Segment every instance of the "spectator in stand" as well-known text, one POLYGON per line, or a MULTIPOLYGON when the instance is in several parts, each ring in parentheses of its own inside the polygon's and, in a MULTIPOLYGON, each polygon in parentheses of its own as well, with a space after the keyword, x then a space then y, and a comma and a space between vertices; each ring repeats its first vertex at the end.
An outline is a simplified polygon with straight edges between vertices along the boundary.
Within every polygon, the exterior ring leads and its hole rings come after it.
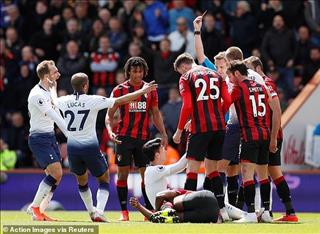
POLYGON ((28 133, 27 124, 25 124, 25 121, 21 112, 17 111, 9 115, 9 120, 10 126, 2 132, 2 137, 8 145, 9 149, 16 151, 17 153, 18 160, 20 165, 18 166, 26 166, 26 164, 30 164, 30 160, 31 160, 29 153, 30 152, 28 148, 28 133))
POLYGON ((306 22, 310 29, 311 29, 314 43, 316 43, 319 47, 320 45, 320 3, 319 1, 309 0, 307 1, 305 1, 305 5, 304 14, 306 22))
POLYGON ((215 56, 220 52, 225 50, 225 47, 223 38, 220 31, 218 31, 215 27, 216 22, 215 18, 211 13, 207 13, 204 17, 203 24, 203 29, 201 33, 201 35, 203 43, 204 50, 206 51, 206 55, 209 59, 213 61, 215 56))
POLYGON ((171 51, 175 52, 180 50, 181 47, 185 44, 186 44, 186 49, 185 51, 189 53, 194 57, 195 57, 194 38, 193 32, 192 32, 188 29, 187 22, 186 18, 181 17, 177 19, 176 24, 178 29, 170 33, 168 37, 171 42, 171 51))
POLYGON ((41 31, 43 24, 46 19, 50 17, 47 1, 43 0, 40 0, 36 2, 35 7, 29 14, 30 14, 31 19, 30 19, 32 23, 29 26, 29 31, 30 35, 32 35, 37 32, 41 31))
POLYGON ((93 73, 92 77, 91 86, 93 92, 95 93, 96 89, 100 87, 106 88, 106 93, 110 93, 115 84, 115 72, 118 66, 119 60, 119 54, 112 49, 110 45, 110 39, 106 36, 102 36, 99 40, 99 49, 95 52, 91 53, 91 57, 90 68, 93 73))
POLYGON ((176 31, 177 30, 177 26, 176 23, 178 19, 178 18, 182 17, 186 19, 187 19, 187 25, 189 30, 192 31, 193 31, 193 20, 195 17, 194 12, 190 8, 185 5, 185 0, 175 0, 173 1, 174 9, 173 7, 170 11, 169 9, 169 16, 170 32, 176 31))
MULTIPOLYGON (((132 33, 132 29, 133 27, 131 23, 132 20, 136 12, 140 12, 141 17, 142 13, 139 9, 139 5, 138 1, 134 0, 130 0, 132 1, 123 1, 123 8, 120 9, 118 13, 118 17, 122 23, 124 31, 132 33)), ((141 18, 140 22, 144 21, 142 16, 141 18)))
POLYGON ((170 39, 165 38, 160 41, 160 51, 156 51, 149 49, 144 46, 143 49, 143 54, 148 53, 152 56, 153 60, 153 65, 154 71, 152 77, 158 85, 158 101, 160 108, 167 101, 168 97, 168 88, 178 84, 179 78, 179 74, 175 72, 172 65, 175 60, 179 55, 185 51, 186 45, 187 44, 183 44, 179 51, 174 52, 170 50, 171 44, 170 39))
POLYGON ((120 53, 120 55, 124 55, 126 45, 127 41, 127 35, 126 33, 122 31, 121 24, 121 22, 116 18, 114 17, 110 19, 109 23, 109 27, 110 29, 107 35, 108 35, 110 42, 110 46, 116 51, 120 53))
POLYGON ((180 112, 182 104, 182 101, 179 92, 180 91, 176 88, 174 87, 169 89, 169 99, 167 103, 163 105, 162 109, 161 107, 161 112, 163 116, 164 122, 169 139, 172 139, 173 134, 174 134, 178 124, 180 112))
MULTIPOLYGON (((14 151, 9 149, 7 144, 1 137, 0 139, 0 165, 1 177, 3 172, 4 171, 9 170, 14 168, 16 163, 17 157, 17 153, 14 151)), ((6 182, 1 179, 0 180, 0 184, 4 182, 6 182)))
POLYGON ((133 28, 132 37, 132 41, 137 42, 138 42, 143 45, 149 48, 151 48, 150 42, 149 42, 145 33, 145 30, 143 24, 136 24, 133 28))
POLYGON ((18 36, 17 30, 13 27, 8 27, 6 31, 6 47, 12 52, 15 59, 16 60, 20 60, 20 52, 22 47, 22 43, 18 36))
POLYGON ((56 32, 53 32, 53 23, 52 19, 48 18, 44 21, 43 25, 43 29, 32 36, 30 41, 30 45, 33 47, 36 54, 40 61, 41 60, 51 59, 55 61, 56 61, 59 55, 58 50, 60 50, 61 46, 61 40, 59 36, 56 32))
POLYGON ((118 85, 126 81, 126 79, 124 71, 121 69, 119 69, 116 73, 116 84, 118 85))
POLYGON ((16 76, 16 75, 18 68, 18 62, 14 55, 12 51, 6 47, 5 39, 4 38, 0 38, 0 65, 4 66, 8 77, 9 78, 16 76))
POLYGON ((28 119, 28 111, 27 107, 28 103, 27 104, 28 96, 30 91, 37 82, 37 80, 33 72, 29 70, 28 63, 24 63, 22 62, 20 66, 20 74, 17 78, 15 84, 14 82, 13 96, 15 100, 16 106, 15 104, 15 109, 21 111, 23 115, 24 119, 28 119))
POLYGON ((136 8, 133 12, 133 14, 131 18, 130 18, 128 23, 130 28, 127 32, 131 32, 132 34, 132 30, 138 25, 140 25, 144 28, 145 27, 145 23, 143 17, 143 12, 141 10, 137 9, 136 8))
POLYGON ((65 5, 65 2, 60 0, 51 0, 50 3, 49 10, 50 8, 50 15, 53 17, 58 16, 60 17, 62 15, 63 9, 65 5))
POLYGON ((109 13, 110 11, 112 17, 117 16, 118 13, 122 6, 122 1, 114 0, 108 0, 104 6, 103 7, 109 10, 109 13))
POLYGON ((102 22, 100 19, 97 19, 93 22, 91 32, 87 35, 85 45, 85 51, 88 52, 96 51, 98 49, 99 45, 99 38, 104 34, 104 30, 102 22))
POLYGON ((88 6, 87 2, 83 1, 78 1, 75 6, 75 14, 79 24, 81 34, 83 35, 87 35, 90 31, 92 22, 90 18, 88 18, 88 6))
POLYGON ((20 14, 18 7, 16 5, 12 4, 11 6, 7 7, 7 19, 8 19, 5 23, 1 28, 4 27, 4 28, 13 27, 17 30, 19 37, 20 38, 25 42, 27 42, 30 36, 27 28, 25 23, 23 23, 24 19, 23 18, 20 14))
POLYGON ((75 17, 75 15, 73 9, 74 8, 68 7, 64 7, 62 11, 62 15, 56 16, 53 17, 53 19, 54 31, 58 32, 62 32, 66 30, 67 28, 66 23, 67 25, 67 21, 75 17))
POLYGON ((310 33, 308 27, 301 25, 298 30, 297 47, 295 53, 294 64, 296 68, 302 69, 303 65, 308 63, 310 60, 310 51, 313 45, 313 44, 310 39, 310 33))
POLYGON ((320 67, 320 47, 318 46, 314 46, 310 51, 310 62, 306 64, 305 65, 303 69, 303 83, 306 84, 312 79, 313 75, 317 72, 320 67))
POLYGON ((67 43, 66 48, 66 53, 62 55, 59 59, 57 63, 57 66, 61 75, 60 79, 58 83, 58 88, 66 90, 68 94, 74 93, 73 92, 73 90, 71 86, 70 79, 73 74, 80 72, 85 72, 87 69, 87 63, 86 59, 79 51, 79 47, 76 41, 72 40, 71 40, 67 43))
POLYGON ((108 10, 104 8, 103 8, 101 9, 100 9, 98 13, 99 19, 101 19, 102 22, 104 27, 104 30, 108 30, 109 28, 109 21, 111 17, 111 15, 109 11, 110 10, 108 10))
POLYGON ((303 83, 302 85, 303 78, 301 73, 300 70, 295 70, 294 74, 293 83, 293 93, 292 98, 295 98, 300 92, 303 88, 303 83))
POLYGON ((168 24, 169 16, 168 12, 164 4, 157 0, 145 0, 146 6, 144 10, 144 20, 145 20, 147 36, 149 41, 154 44, 158 44, 165 36, 167 32, 168 28, 168 24))
POLYGON ((65 51, 66 44, 71 40, 72 40, 76 41, 80 49, 80 51, 83 47, 83 37, 84 35, 80 32, 79 25, 77 20, 73 18, 72 18, 68 20, 66 26, 67 26, 67 30, 63 33, 63 41, 62 39, 63 44, 63 48, 65 51))
POLYGON ((279 71, 280 75, 279 85, 286 91, 286 96, 289 97, 292 95, 292 88, 293 71, 292 69, 294 61, 294 56, 296 48, 296 42, 295 37, 293 31, 287 28, 284 21, 283 17, 280 15, 276 15, 273 20, 273 27, 268 30, 265 35, 262 42, 262 54, 263 58, 267 63, 270 69, 275 68, 279 71))
POLYGON ((237 7, 235 12, 235 16, 230 18, 230 33, 233 45, 240 47, 243 52, 245 58, 246 57, 250 56, 252 49, 256 47, 257 43, 257 31, 258 29, 256 20, 254 16, 252 15, 250 6, 247 1, 237 1, 237 7))
POLYGON ((29 70, 32 74, 32 76, 36 76, 36 72, 35 70, 38 63, 38 59, 33 52, 33 48, 30 46, 25 46, 22 48, 21 55, 22 59, 20 63, 26 64, 28 66, 29 70))
POLYGON ((261 10, 259 18, 259 27, 262 29, 263 33, 263 34, 272 27, 273 17, 274 19, 275 15, 283 14, 283 6, 281 1, 279 0, 269 0, 269 1, 261 3, 261 10))

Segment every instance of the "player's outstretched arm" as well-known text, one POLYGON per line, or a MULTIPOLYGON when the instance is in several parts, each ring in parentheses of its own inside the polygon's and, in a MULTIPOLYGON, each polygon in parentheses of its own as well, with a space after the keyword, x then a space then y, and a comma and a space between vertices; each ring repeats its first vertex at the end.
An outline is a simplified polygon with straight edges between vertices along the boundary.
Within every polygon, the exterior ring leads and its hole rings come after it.
POLYGON ((122 142, 117 139, 117 135, 113 132, 112 127, 112 121, 114 117, 114 115, 118 108, 115 104, 112 108, 109 108, 105 117, 105 125, 107 129, 111 142, 112 141, 117 144, 121 144, 122 142))
POLYGON ((277 147, 277 138, 278 132, 280 128, 281 124, 281 108, 279 98, 276 96, 272 97, 274 98, 269 99, 269 105, 272 111, 272 124, 270 140, 270 144, 269 148, 270 152, 274 153, 278 150, 277 147))
POLYGON ((202 22, 203 18, 202 16, 197 16, 193 22, 194 30, 196 32, 194 36, 195 36, 195 50, 197 59, 200 65, 201 64, 205 61, 205 57, 203 45, 200 32, 201 32, 202 22))
POLYGON ((136 99, 142 95, 149 93, 157 89, 157 84, 155 84, 155 81, 151 81, 153 82, 147 83, 140 89, 136 91, 125 95, 120 97, 117 97, 115 100, 115 105, 122 105, 127 103, 136 99))
POLYGON ((135 208, 146 217, 147 217, 148 220, 150 220, 150 216, 151 217, 153 213, 149 210, 140 204, 137 198, 135 197, 131 197, 129 201, 130 205, 135 208))
POLYGON ((158 106, 155 106, 151 109, 153 117, 153 122, 155 126, 158 130, 160 132, 161 138, 161 144, 165 147, 167 147, 168 143, 168 138, 163 121, 163 119, 159 109, 158 106))
POLYGON ((186 158, 186 154, 184 154, 180 159, 179 161, 175 163, 170 165, 166 165, 166 166, 169 171, 169 175, 173 175, 178 173, 182 171, 186 168, 188 160, 186 158))

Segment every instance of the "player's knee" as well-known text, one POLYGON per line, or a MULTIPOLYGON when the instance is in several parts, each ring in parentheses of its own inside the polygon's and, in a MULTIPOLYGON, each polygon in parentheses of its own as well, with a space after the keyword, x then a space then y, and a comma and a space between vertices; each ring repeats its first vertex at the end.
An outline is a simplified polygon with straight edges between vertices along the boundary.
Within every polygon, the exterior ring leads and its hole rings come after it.
POLYGON ((102 182, 105 183, 109 183, 109 179, 110 181, 109 176, 109 171, 107 170, 102 176, 98 177, 97 178, 100 184, 102 182))
POLYGON ((50 174, 53 178, 54 177, 57 182, 55 183, 59 184, 62 178, 63 172, 62 174, 62 170, 58 170, 54 171, 51 171, 50 174))

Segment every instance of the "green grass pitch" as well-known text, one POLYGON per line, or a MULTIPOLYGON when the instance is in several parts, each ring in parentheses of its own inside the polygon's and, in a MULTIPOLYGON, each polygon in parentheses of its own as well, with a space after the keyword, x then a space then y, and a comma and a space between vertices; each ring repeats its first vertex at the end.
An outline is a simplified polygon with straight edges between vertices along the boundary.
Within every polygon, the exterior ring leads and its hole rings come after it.
MULTIPOLYGON (((320 213, 298 213, 300 220, 300 222, 296 224, 277 224, 273 223, 269 224, 235 224, 231 222, 222 224, 192 224, 188 223, 182 224, 155 224, 143 221, 143 216, 136 212, 130 212, 130 222, 120 222, 116 220, 119 218, 119 212, 105 212, 110 223, 96 224, 94 225, 99 225, 99 234, 107 233, 108 234, 114 233, 123 234, 133 234, 137 233, 146 234, 150 233, 173 234, 181 233, 185 234, 194 233, 198 234, 213 233, 222 234, 227 233, 246 234, 257 233, 261 234, 274 233, 280 233, 315 234, 320 233, 320 213)), ((31 221, 31 217, 24 212, 16 211, 1 211, 1 234, 3 225, 75 225, 91 225, 88 214, 85 212, 75 212, 69 211, 49 212, 48 214, 62 221, 55 222, 37 222, 31 221)), ((276 214, 273 216, 277 217, 281 214, 276 214)))

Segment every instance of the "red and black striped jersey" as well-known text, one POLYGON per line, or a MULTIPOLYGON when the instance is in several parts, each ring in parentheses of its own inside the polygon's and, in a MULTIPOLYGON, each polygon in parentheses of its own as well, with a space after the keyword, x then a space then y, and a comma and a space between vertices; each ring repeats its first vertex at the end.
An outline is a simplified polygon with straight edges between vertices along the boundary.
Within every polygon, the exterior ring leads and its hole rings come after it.
MULTIPOLYGON (((266 76, 263 77, 263 78, 265 81, 267 88, 268 88, 272 98, 274 97, 278 97, 278 90, 276 85, 274 81, 270 78, 266 76)), ((280 127, 277 138, 278 140, 282 140, 283 138, 283 132, 281 127, 280 127)), ((272 111, 270 111, 270 127, 272 127, 272 111)))
POLYGON ((191 133, 193 134, 226 129, 225 128, 225 122, 224 115, 227 110, 224 106, 229 106, 231 101, 226 84, 222 77, 212 70, 202 66, 195 66, 188 72, 181 76, 179 84, 180 91, 183 101, 178 127, 181 131, 187 121, 191 116, 191 133))
MULTIPOLYGON (((158 98, 157 91, 152 91, 151 93, 143 95, 134 101, 119 107, 120 113, 120 118, 117 130, 117 134, 121 136, 131 136, 129 137, 145 140, 149 138, 149 130, 150 126, 149 113, 152 108, 158 105, 158 98)), ((127 81, 115 87, 112 93, 112 97, 119 97, 129 93, 131 93, 143 87, 143 85, 146 83, 143 81, 140 86, 133 86, 127 81)))
POLYGON ((234 86, 231 92, 232 101, 234 102, 241 130, 241 137, 245 142, 250 141, 268 140, 270 137, 270 110, 268 102, 268 93, 265 87, 251 80, 243 80, 238 86, 234 86))
MULTIPOLYGON (((116 83, 115 76, 115 68, 114 71, 99 71, 93 72, 92 81, 92 85, 95 86, 103 87, 108 86, 112 86, 114 87, 116 83)), ((101 62, 107 61, 113 63, 118 63, 120 58, 118 53, 110 49, 107 53, 103 53, 99 51, 91 53, 91 62, 98 64, 103 63, 101 62)))

